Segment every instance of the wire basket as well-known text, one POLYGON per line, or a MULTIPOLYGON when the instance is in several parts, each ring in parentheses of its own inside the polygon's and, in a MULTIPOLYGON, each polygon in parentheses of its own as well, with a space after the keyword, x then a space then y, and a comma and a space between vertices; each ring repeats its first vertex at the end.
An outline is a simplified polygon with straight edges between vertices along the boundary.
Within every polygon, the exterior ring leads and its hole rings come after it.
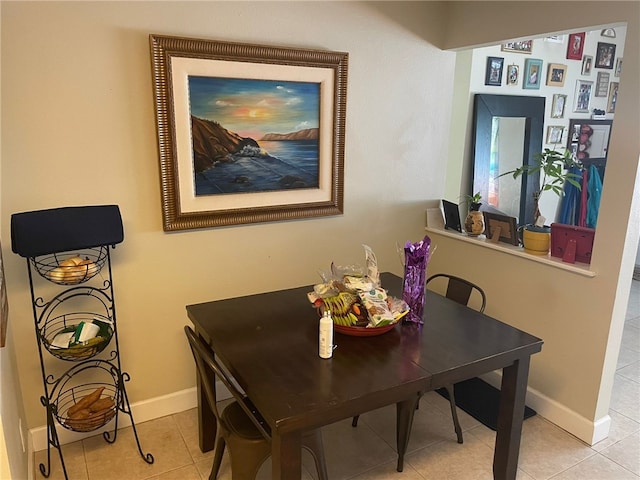
POLYGON ((79 312, 75 313, 69 313, 49 319, 39 331, 39 334, 45 347, 49 353, 63 360, 74 361, 84 360, 92 357, 103 351, 109 343, 113 334, 113 323, 109 318, 99 314, 84 312, 79 312), (82 322, 90 323, 94 323, 100 327, 96 336, 84 342, 71 343, 69 347, 56 346, 56 339, 59 335, 66 336, 71 336, 82 322))
POLYGON ((101 383, 89 383, 76 386, 61 392, 54 403, 54 408, 55 416, 61 425, 70 430, 80 432, 87 432, 95 430, 105 425, 115 416, 117 409, 117 392, 116 388, 113 384, 101 383), (84 408, 74 409, 84 399, 95 393, 98 389, 102 389, 98 399, 84 408))
POLYGON ((37 257, 31 257, 31 261, 34 267, 43 278, 60 285, 76 285, 87 281, 99 273, 106 262, 108 250, 108 246, 102 246, 98 247, 84 249, 80 251, 56 253, 37 257))

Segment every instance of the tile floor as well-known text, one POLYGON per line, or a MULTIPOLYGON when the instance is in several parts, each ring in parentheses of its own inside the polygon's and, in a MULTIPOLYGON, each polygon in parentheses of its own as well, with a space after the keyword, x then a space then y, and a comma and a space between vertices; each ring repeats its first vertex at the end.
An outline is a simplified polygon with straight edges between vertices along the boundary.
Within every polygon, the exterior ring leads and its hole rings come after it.
MULTIPOLYGON (((459 410, 460 419, 464 432, 464 445, 457 444, 451 421, 448 402, 433 392, 424 397, 416 414, 404 471, 401 475, 395 471, 395 408, 389 407, 362 415, 358 428, 352 428, 349 419, 324 428, 323 435, 330 480, 368 480, 394 478, 406 480, 479 480, 492 478, 492 456, 495 433, 459 410)), ((612 428, 608 438, 591 447, 538 415, 524 422, 518 476, 518 480, 640 480, 640 281, 633 283, 611 405, 612 428)), ((198 448, 196 411, 187 411, 136 425, 144 451, 154 454, 155 464, 147 465, 137 451, 131 428, 120 430, 116 443, 108 445, 100 435, 63 446, 63 452, 70 480, 199 480, 208 478, 212 462, 212 453, 202 454, 198 448)), ((303 480, 316 479, 316 473, 310 456, 303 454, 303 480)), ((51 480, 63 479, 57 452, 53 449, 51 480)), ((231 475, 226 455, 218 479, 231 480, 231 475)), ((46 459, 46 451, 36 452, 36 480, 43 478, 38 471, 38 464, 46 459)), ((261 480, 270 479, 270 461, 266 462, 258 475, 261 480)))

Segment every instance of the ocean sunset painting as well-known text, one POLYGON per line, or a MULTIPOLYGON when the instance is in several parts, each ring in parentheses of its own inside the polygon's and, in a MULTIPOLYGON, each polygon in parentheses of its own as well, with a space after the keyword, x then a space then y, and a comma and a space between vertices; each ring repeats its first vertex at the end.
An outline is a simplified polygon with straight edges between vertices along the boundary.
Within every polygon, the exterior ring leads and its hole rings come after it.
POLYGON ((229 194, 267 192, 286 190, 315 189, 319 188, 319 153, 320 83, 197 76, 189 75, 188 85, 193 161, 194 188, 196 197, 229 194))

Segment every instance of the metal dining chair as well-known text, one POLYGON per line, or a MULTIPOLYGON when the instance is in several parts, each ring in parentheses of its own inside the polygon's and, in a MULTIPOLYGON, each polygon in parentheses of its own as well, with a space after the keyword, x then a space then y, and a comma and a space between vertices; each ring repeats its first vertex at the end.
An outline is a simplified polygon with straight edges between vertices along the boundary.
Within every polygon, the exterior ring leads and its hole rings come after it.
MULTIPOLYGON (((480 305, 477 310, 482 313, 486 305, 486 296, 483 290, 475 284, 465 279, 453 275, 442 273, 429 276, 426 281, 427 285, 434 280, 439 278, 446 283, 446 289, 445 296, 450 299, 458 303, 468 306, 473 294, 477 294, 480 305)), ((461 428, 458 419, 453 384, 449 384, 444 386, 447 392, 458 443, 463 444, 463 437, 461 428)))
MULTIPOLYGON (((426 281, 426 285, 437 278, 441 278, 446 284, 446 289, 445 296, 450 299, 458 303, 468 306, 474 292, 478 295, 474 303, 479 302, 480 306, 477 310, 482 313, 486 305, 486 296, 484 292, 480 287, 469 281, 459 277, 449 274, 439 273, 428 277, 426 281)), ((462 431, 458 419, 453 384, 449 384, 442 387, 446 389, 450 405, 456 435, 458 443, 463 444, 463 438, 462 431)), ((352 422, 353 427, 357 426, 359 415, 353 417, 352 422)), ((421 397, 423 392, 417 393, 421 397)))
MULTIPOLYGON (((217 420, 218 428, 214 451, 214 460, 209 480, 216 480, 221 465, 225 447, 229 446, 232 480, 254 480, 261 466, 271 453, 271 441, 270 428, 247 396, 238 390, 235 385, 218 363, 210 349, 195 333, 188 325, 184 329, 189 342, 208 402, 217 420), (233 396, 235 400, 222 410, 218 410, 215 388, 212 383, 218 377, 233 396)), ((302 436, 302 446, 312 454, 320 480, 328 480, 321 431, 317 429, 302 436)))

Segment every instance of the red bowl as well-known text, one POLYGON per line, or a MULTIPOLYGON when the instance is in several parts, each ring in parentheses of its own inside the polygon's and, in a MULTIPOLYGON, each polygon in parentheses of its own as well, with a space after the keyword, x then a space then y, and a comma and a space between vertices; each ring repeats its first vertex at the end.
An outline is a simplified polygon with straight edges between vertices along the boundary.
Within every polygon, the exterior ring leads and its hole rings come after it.
POLYGON ((366 337, 371 336, 377 336, 385 333, 390 331, 396 326, 398 322, 397 322, 380 327, 371 327, 343 326, 334 324, 334 331, 345 335, 366 337))

